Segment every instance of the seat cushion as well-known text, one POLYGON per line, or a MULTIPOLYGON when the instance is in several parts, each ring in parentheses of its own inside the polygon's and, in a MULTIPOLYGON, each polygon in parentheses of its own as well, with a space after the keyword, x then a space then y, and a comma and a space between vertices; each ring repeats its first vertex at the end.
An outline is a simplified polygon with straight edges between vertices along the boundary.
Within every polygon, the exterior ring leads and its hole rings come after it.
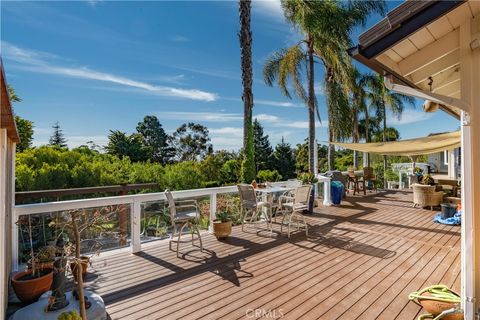
POLYGON ((183 212, 178 212, 174 218, 174 222, 179 222, 191 220, 195 219, 197 216, 197 215, 196 211, 187 211, 183 212))

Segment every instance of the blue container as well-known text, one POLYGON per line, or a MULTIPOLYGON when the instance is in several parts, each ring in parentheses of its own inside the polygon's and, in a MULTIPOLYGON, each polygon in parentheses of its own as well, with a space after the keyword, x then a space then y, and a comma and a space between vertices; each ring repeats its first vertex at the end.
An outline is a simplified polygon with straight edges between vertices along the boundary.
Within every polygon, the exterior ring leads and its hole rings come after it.
POLYGON ((333 181, 331 184, 331 195, 333 204, 337 204, 335 205, 341 204, 341 200, 344 193, 344 186, 341 182, 337 181, 333 181))

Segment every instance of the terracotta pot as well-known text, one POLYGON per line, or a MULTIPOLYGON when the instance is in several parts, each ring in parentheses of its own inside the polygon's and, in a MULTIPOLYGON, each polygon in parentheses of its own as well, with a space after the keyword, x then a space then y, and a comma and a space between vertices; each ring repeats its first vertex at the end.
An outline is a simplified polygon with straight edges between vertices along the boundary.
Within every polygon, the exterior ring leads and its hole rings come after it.
MULTIPOLYGON (((86 274, 88 269, 89 261, 90 263, 90 258, 87 256, 81 256, 80 259, 81 259, 82 271, 82 279, 85 280, 86 274)), ((73 262, 71 262, 70 265, 75 281, 77 281, 77 272, 76 270, 77 264, 73 262)))
POLYGON ((232 223, 230 220, 225 222, 218 221, 214 221, 213 224, 213 232, 217 239, 224 239, 228 237, 231 234, 232 230, 232 223))
POLYGON ((53 278, 53 274, 52 269, 43 269, 37 271, 48 271, 48 274, 41 276, 41 277, 28 280, 18 280, 25 276, 32 274, 32 269, 15 274, 12 279, 12 286, 17 296, 22 302, 26 303, 30 303, 38 300, 41 295, 49 290, 52 284, 53 278))
MULTIPOLYGON (((443 311, 451 309, 455 307, 459 307, 458 304, 447 302, 443 302, 434 300, 424 299, 418 299, 420 303, 427 312, 436 316, 443 312, 443 311)), ((463 314, 454 314, 443 317, 442 320, 464 320, 463 314)), ((431 293, 425 292, 421 295, 426 297, 431 296, 431 293)))

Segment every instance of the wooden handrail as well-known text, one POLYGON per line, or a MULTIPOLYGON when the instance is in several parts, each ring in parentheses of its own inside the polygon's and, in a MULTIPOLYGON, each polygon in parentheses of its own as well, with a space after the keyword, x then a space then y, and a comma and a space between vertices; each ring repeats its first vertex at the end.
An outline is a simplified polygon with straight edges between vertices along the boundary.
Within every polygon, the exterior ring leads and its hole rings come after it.
POLYGON ((159 187, 157 183, 141 183, 139 184, 126 184, 106 186, 90 187, 79 188, 61 189, 44 190, 32 191, 16 192, 15 195, 16 203, 25 201, 26 200, 33 200, 45 198, 58 198, 66 196, 79 195, 85 195, 103 193, 117 193, 120 195, 126 195, 128 191, 132 191, 150 189, 158 190, 159 187))

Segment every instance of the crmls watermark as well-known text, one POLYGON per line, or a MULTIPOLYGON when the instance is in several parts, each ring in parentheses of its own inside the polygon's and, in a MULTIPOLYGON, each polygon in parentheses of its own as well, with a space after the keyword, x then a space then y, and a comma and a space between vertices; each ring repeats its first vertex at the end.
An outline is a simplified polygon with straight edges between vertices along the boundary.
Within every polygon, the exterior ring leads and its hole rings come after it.
POLYGON ((276 309, 270 310, 272 309, 247 309, 246 312, 246 317, 252 319, 262 318, 263 317, 269 319, 279 319, 283 317, 284 313, 282 309, 276 309))

